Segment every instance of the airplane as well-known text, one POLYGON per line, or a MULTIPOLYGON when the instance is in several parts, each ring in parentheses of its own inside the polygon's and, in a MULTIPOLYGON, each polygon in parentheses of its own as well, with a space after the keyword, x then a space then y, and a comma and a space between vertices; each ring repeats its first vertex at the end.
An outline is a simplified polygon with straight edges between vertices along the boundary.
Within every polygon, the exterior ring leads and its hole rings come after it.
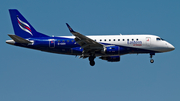
POLYGON ((68 23, 66 23, 67 26, 69 30, 72 34, 74 36, 49 36, 36 31, 33 27, 21 14, 17 9, 9 9, 9 11, 14 31, 15 35, 8 34, 8 36, 12 38, 12 40, 6 40, 6 43, 12 45, 28 48, 42 51, 47 52, 70 55, 78 56, 83 59, 88 58, 91 66, 92 66, 96 65, 95 64, 94 58, 99 57, 99 59, 105 60, 109 62, 118 62, 120 61, 120 57, 121 55, 130 54, 150 54, 150 62, 154 64, 154 60, 151 58, 156 54, 154 53, 159 53, 168 52, 174 50, 175 48, 174 46, 160 37, 155 35, 104 35, 86 36, 77 32, 72 29, 68 23))

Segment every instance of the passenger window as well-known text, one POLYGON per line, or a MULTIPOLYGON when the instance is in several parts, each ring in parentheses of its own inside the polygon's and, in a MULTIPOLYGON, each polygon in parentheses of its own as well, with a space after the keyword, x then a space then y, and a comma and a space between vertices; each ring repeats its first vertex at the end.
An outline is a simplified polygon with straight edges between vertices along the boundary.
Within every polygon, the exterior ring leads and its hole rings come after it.
POLYGON ((102 41, 101 38, 100 41, 102 41))
POLYGON ((124 42, 124 39, 123 40, 124 42))
POLYGON ((106 41, 106 39, 103 40, 106 41))
POLYGON ((74 42, 74 40, 70 40, 73 42, 74 42))
POLYGON ((69 42, 69 40, 66 41, 69 42))
POLYGON ((134 39, 131 40, 134 41, 134 39))
POLYGON ((117 40, 120 41, 120 39, 117 40))
POLYGON ((111 41, 111 39, 108 40, 111 41))
POLYGON ((135 40, 138 41, 138 39, 135 40))
POLYGON ((61 42, 66 42, 64 40, 61 42))
POLYGON ((126 40, 129 41, 129 39, 126 40))
POLYGON ((57 41, 60 42, 60 40, 57 41))
POLYGON ((97 39, 93 40, 96 41, 96 40, 97 39))
POLYGON ((115 42, 115 39, 114 40, 115 42))

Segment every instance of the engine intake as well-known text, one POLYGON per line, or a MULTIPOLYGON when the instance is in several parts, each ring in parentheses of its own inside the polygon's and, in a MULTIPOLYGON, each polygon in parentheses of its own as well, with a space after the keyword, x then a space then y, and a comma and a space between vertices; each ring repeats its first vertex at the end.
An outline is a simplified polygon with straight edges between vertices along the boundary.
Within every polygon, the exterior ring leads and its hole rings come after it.
POLYGON ((103 51, 101 52, 108 55, 119 55, 120 53, 120 47, 118 46, 108 46, 110 47, 105 47, 103 51))

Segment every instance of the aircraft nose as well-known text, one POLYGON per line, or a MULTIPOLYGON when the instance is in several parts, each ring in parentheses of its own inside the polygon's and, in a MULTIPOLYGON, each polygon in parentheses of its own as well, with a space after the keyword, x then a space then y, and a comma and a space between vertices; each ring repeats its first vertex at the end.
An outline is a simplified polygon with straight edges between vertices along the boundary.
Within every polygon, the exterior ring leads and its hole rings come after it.
POLYGON ((168 44, 168 47, 170 51, 174 50, 175 48, 172 44, 168 44))

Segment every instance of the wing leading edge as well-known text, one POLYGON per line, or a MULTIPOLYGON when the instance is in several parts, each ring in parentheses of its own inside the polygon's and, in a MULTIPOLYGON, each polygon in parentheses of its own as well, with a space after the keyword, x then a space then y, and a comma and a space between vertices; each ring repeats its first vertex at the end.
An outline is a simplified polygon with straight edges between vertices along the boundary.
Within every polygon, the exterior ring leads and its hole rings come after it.
POLYGON ((104 45, 99 43, 88 37, 83 35, 78 32, 76 32, 70 27, 68 23, 66 23, 67 26, 70 31, 75 37, 76 44, 77 42, 81 47, 82 48, 83 48, 85 52, 92 51, 97 51, 103 49, 104 49, 104 45))

